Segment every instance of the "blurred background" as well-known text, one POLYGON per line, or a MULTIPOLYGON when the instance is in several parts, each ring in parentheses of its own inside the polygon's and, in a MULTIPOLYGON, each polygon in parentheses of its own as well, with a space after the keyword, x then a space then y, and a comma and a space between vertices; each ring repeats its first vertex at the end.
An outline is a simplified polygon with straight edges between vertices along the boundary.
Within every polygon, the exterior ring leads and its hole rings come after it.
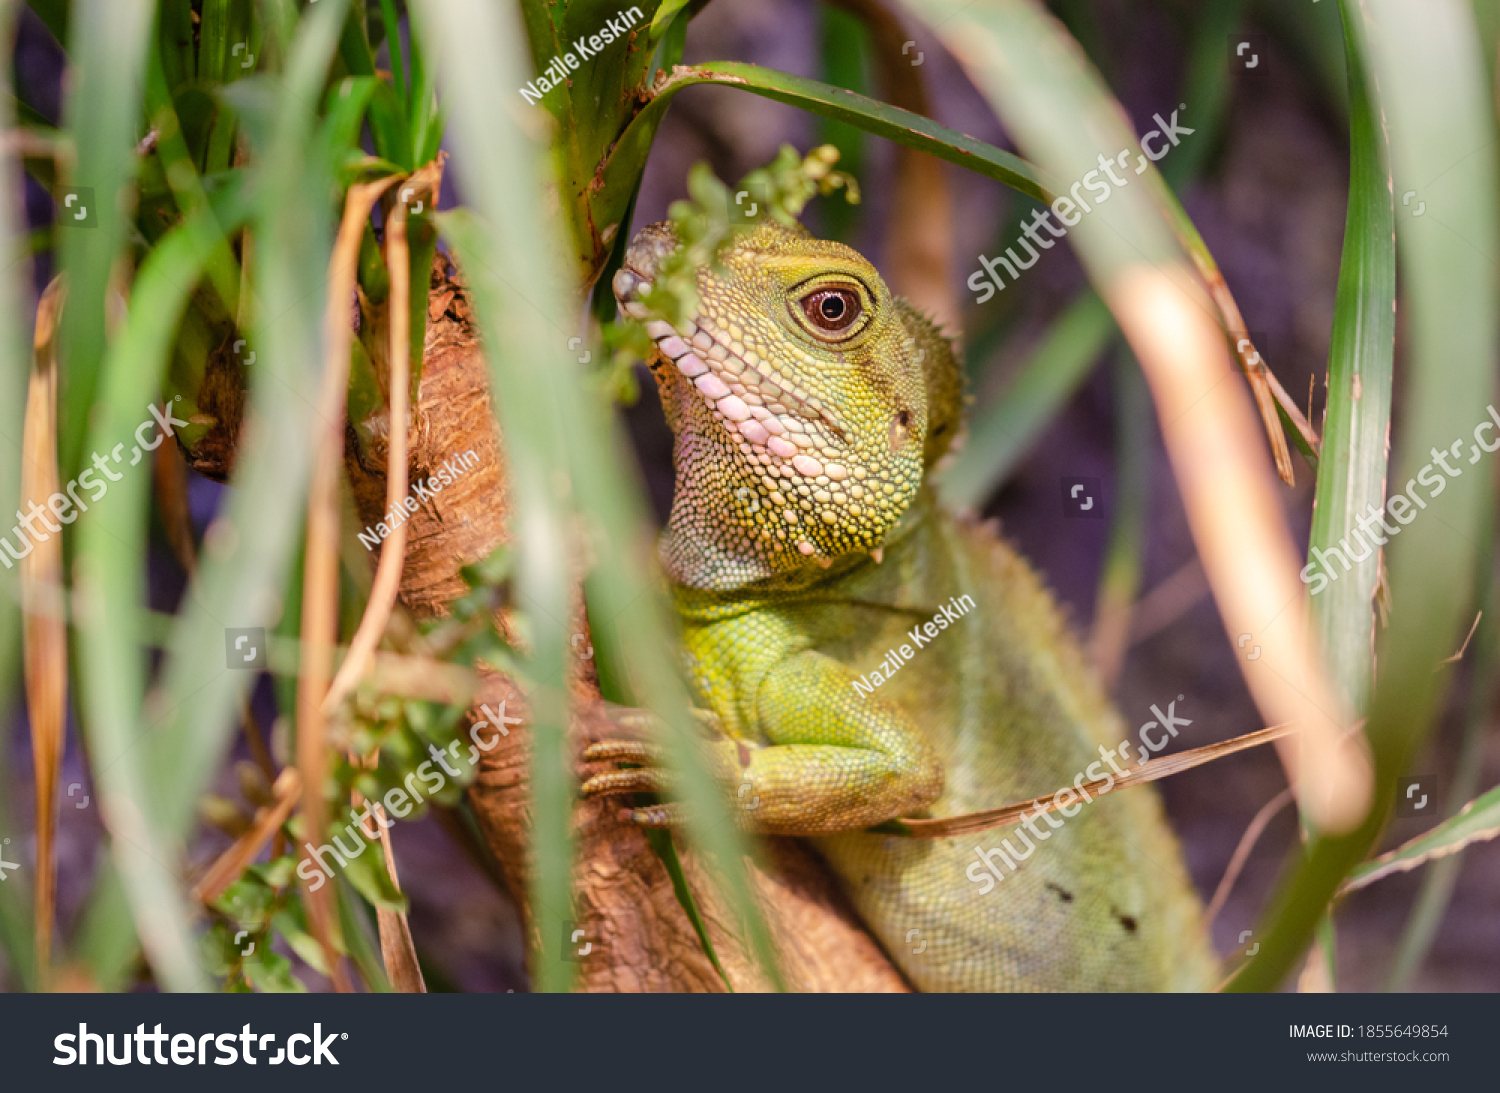
MULTIPOLYGON (((1319 428, 1349 176, 1338 15, 1289 2, 1207 4, 1194 0, 1058 0, 1051 6, 1085 47, 1141 134, 1176 109, 1193 134, 1167 156, 1182 159, 1172 180, 1222 270, 1272 371, 1319 428), (1222 71, 1214 102, 1183 99, 1203 44, 1192 39, 1204 7, 1223 14, 1222 71)), ((1263 727, 1237 667, 1235 637, 1224 633, 1200 568, 1149 401, 1142 397, 1135 367, 1111 326, 979 507, 1044 575, 1082 642, 1093 642, 1106 571, 1138 597, 1106 666, 1117 707, 1130 727, 1151 719, 1150 706, 1175 701, 1177 716, 1192 719, 1181 745, 1199 746, 1263 727), (1097 479, 1100 494, 1089 518, 1065 510, 1063 479, 1097 479)), ((894 147, 760 97, 700 86, 675 99, 649 162, 630 230, 664 217, 692 165, 702 160, 727 181, 769 161, 781 145, 837 144, 864 197, 853 209, 836 197, 815 200, 804 220, 814 232, 846 240, 883 268, 894 147)), ((1070 249, 1060 246, 982 306, 964 285, 979 260, 1013 244, 1033 204, 995 183, 943 165, 956 230, 950 275, 963 307, 963 336, 976 412, 1007 389, 1087 282, 1070 249)), ((415 943, 431 990, 527 990, 515 910, 503 890, 435 819, 404 827, 399 857, 415 943)), ((734 58, 878 94, 863 30, 848 14, 806 0, 738 0, 708 6, 688 29, 684 61, 734 58)), ((1209 900, 1250 822, 1286 785, 1273 751, 1263 747, 1157 783, 1199 892, 1209 900)), ((1466 850, 1430 948, 1405 984, 1416 990, 1493 991, 1500 986, 1500 840, 1466 850)), ((1356 892, 1339 907, 1337 960, 1340 990, 1382 990, 1426 874, 1418 870, 1356 892)), ((1500 745, 1492 692, 1468 721, 1472 656, 1463 663, 1439 729, 1411 773, 1428 775, 1441 796, 1461 769, 1485 788, 1500 782, 1500 745)), ((1298 835, 1295 809, 1284 808, 1266 825, 1212 926, 1218 952, 1231 954, 1259 917, 1298 835)), ((1013 145, 953 59, 929 34, 910 32, 936 120, 1003 148, 1013 145)), ((96 811, 77 806, 87 789, 72 733, 62 782, 80 787, 64 804, 59 832, 59 916, 64 934, 79 908, 101 841, 96 811)), ((626 414, 658 519, 665 517, 672 490, 670 440, 648 376, 638 369, 639 397, 626 414)), ((16 66, 29 106, 57 121, 61 59, 53 42, 28 13, 23 19, 16 66)), ((184 590, 183 576, 158 528, 154 538, 152 607, 172 612, 184 590)), ((1295 453, 1297 485, 1281 492, 1292 528, 1306 544, 1314 475, 1295 453)), ((198 531, 212 519, 224 487, 195 476, 189 491, 198 531)), ((15 783, 31 784, 22 709, 11 726, 15 783)), ((51 198, 28 181, 27 214, 36 229, 51 221, 51 198)), ((1419 833, 1428 821, 1396 818, 1384 838, 1387 847, 1419 833)), ((193 857, 210 857, 228 840, 209 832, 193 857)), ((275 714, 265 679, 255 702, 267 724, 275 714)), ((1395 424, 1402 412, 1399 315, 1395 424)), ((37 268, 38 290, 52 275, 45 249, 37 268)))

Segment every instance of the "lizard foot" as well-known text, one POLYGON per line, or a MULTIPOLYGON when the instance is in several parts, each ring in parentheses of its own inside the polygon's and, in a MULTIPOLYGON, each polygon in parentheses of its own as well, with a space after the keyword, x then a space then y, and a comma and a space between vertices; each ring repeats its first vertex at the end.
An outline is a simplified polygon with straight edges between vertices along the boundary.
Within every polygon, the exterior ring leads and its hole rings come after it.
MULTIPOLYGON (((663 748, 643 738, 661 732, 661 720, 649 711, 615 706, 608 715, 622 737, 596 741, 583 751, 584 762, 621 764, 620 768, 592 775, 581 784, 578 795, 583 799, 634 794, 670 796, 674 775, 663 766, 663 748)), ((729 775, 747 760, 741 753, 748 750, 746 745, 732 743, 722 734, 717 716, 710 711, 694 708, 693 715, 704 733, 707 755, 723 783, 732 784, 729 775)), ((637 804, 621 809, 618 817, 625 821, 652 828, 669 828, 686 822, 686 807, 682 802, 669 800, 637 804)), ((755 806, 737 801, 742 808, 755 806)))
POLYGON ((668 775, 657 767, 637 767, 598 774, 586 780, 579 789, 580 797, 585 798, 625 793, 661 793, 669 783, 668 775))

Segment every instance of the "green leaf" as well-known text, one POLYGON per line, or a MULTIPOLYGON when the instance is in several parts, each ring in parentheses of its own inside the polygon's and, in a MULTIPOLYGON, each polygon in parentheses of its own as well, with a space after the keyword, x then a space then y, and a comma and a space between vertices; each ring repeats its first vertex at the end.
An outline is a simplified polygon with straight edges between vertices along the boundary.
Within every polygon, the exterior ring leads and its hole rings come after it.
POLYGON ((359 139, 366 112, 384 82, 373 76, 347 76, 328 91, 325 101, 319 144, 336 155, 347 150, 356 150, 363 156, 363 150, 359 148, 359 139))
MULTIPOLYGON (((1481 594, 1475 599, 1484 606, 1472 644, 1472 664, 1461 744, 1452 765, 1446 795, 1445 817, 1457 814, 1479 790, 1495 686, 1500 676, 1500 582, 1495 571, 1493 546, 1496 528, 1492 520, 1478 552, 1481 594)), ((1454 890, 1462 860, 1456 852, 1427 870, 1391 963, 1385 990, 1392 992, 1406 991, 1436 938, 1454 890)))
MULTIPOLYGON (((523 62, 515 30, 497 9, 479 0, 452 0, 416 9, 434 70, 442 74, 460 185, 473 209, 438 215, 439 227, 458 251, 481 328, 510 464, 520 601, 535 627, 532 669, 539 684, 528 697, 534 711, 532 779, 536 873, 530 906, 543 943, 535 965, 540 990, 567 989, 574 967, 560 957, 563 922, 569 915, 573 789, 564 758, 562 688, 566 650, 568 528, 581 526, 596 566, 586 584, 591 616, 607 627, 630 628, 629 643, 621 643, 633 685, 666 722, 668 753, 696 819, 687 833, 697 846, 712 855, 728 876, 730 906, 748 921, 751 946, 774 976, 774 955, 742 862, 748 847, 732 821, 720 790, 696 749, 698 732, 676 664, 665 605, 650 579, 652 551, 639 484, 621 468, 630 466, 619 425, 589 393, 569 342, 581 304, 553 258, 568 252, 539 205, 544 150, 530 141, 500 102, 515 92, 523 62), (560 482, 582 519, 563 525, 560 482)), ((551 16, 531 10, 528 27, 551 16)), ((630 177, 620 198, 626 200, 635 178, 630 177)))
POLYGON ((239 927, 256 932, 263 930, 270 922, 276 897, 276 893, 256 877, 245 876, 231 883, 213 904, 214 908, 239 927))
POLYGON ((329 976, 329 970, 322 947, 307 930, 304 916, 298 903, 296 914, 291 910, 284 910, 271 918, 272 927, 304 962, 325 977, 329 976))
POLYGON ((65 185, 92 188, 94 227, 71 227, 60 233, 61 266, 68 278, 67 320, 60 329, 61 367, 58 416, 60 473, 65 482, 77 475, 105 346, 106 288, 131 226, 123 210, 130 207, 129 191, 136 174, 139 106, 136 94, 120 92, 144 84, 154 8, 147 0, 77 0, 70 25, 69 51, 73 61, 65 110, 65 127, 76 147, 77 163, 65 185))
POLYGON ((380 9, 386 41, 389 47, 390 62, 396 91, 399 99, 403 102, 408 101, 407 81, 404 51, 400 33, 400 23, 395 8, 394 0, 380 0, 380 9))
MULTIPOLYGON (((343 866, 343 874, 354 888, 373 905, 395 911, 405 912, 408 906, 406 898, 392 882, 386 869, 382 844, 378 841, 367 841, 355 825, 350 825, 354 836, 365 848, 343 866)), ((337 832, 338 828, 332 828, 330 833, 337 832)))
POLYGON ((198 74, 200 79, 212 85, 224 84, 230 53, 230 11, 232 0, 203 0, 199 30, 198 74))
MULTIPOLYGON (((597 32, 633 8, 640 7, 648 20, 656 8, 652 0, 638 5, 622 5, 616 0, 571 0, 567 4, 521 3, 531 61, 529 70, 523 59, 506 71, 506 81, 495 85, 484 108, 497 115, 523 119, 528 111, 545 110, 555 119, 557 139, 553 152, 561 176, 581 183, 560 193, 568 238, 560 253, 569 255, 576 266, 566 272, 591 284, 605 264, 616 235, 630 227, 621 221, 643 167, 650 140, 632 151, 630 164, 620 164, 621 182, 585 185, 614 148, 628 122, 636 114, 651 82, 654 52, 648 40, 649 23, 637 20, 625 34, 585 59, 577 57, 572 44, 597 32), (519 90, 554 61, 572 54, 577 67, 570 70, 564 83, 549 90, 532 106, 519 90)), ((427 24, 418 11, 415 22, 419 31, 427 24)), ((429 64, 436 76, 452 75, 429 64)))
POLYGON ((1369 548, 1360 562, 1349 545, 1361 542, 1356 522, 1385 503, 1396 307, 1396 252, 1394 207, 1384 126, 1368 93, 1364 63, 1350 36, 1346 41, 1350 105, 1350 190, 1327 373, 1328 394, 1308 562, 1328 571, 1318 559, 1331 549, 1349 557, 1353 572, 1331 571, 1335 579, 1312 597, 1312 614, 1327 666, 1356 716, 1365 713, 1373 668, 1371 656, 1375 593, 1380 571, 1379 552, 1369 548))
MULTIPOLYGON (((246 980, 258 993, 306 993, 306 988, 292 973, 292 965, 287 957, 268 948, 263 952, 259 948, 242 962, 241 970, 246 980)), ((261 942, 269 946, 269 939, 261 942)))
POLYGON ((659 38, 673 18, 689 4, 692 0, 664 0, 656 12, 650 24, 650 37, 654 40, 659 38))
MULTIPOLYGON (((867 65, 871 48, 868 32, 859 18, 830 4, 821 4, 818 9, 820 22, 821 74, 827 84, 863 94, 868 87, 867 65)), ((834 145, 839 150, 841 167, 857 179, 863 177, 865 165, 865 141, 863 131, 846 123, 823 117, 818 128, 818 142, 834 145)), ((824 206, 821 217, 828 237, 844 241, 851 240, 859 209, 841 201, 824 206)))
MULTIPOLYGON (((117 544, 143 542, 149 474, 128 475, 110 491, 133 501, 116 509, 120 533, 113 538, 99 531, 87 549, 102 577, 96 586, 107 605, 89 624, 102 629, 81 635, 90 684, 89 719, 104 736, 91 738, 94 758, 119 756, 111 767, 101 761, 98 775, 106 789, 132 801, 153 833, 135 849, 125 838, 114 842, 123 881, 148 952, 169 985, 188 985, 185 943, 191 935, 172 871, 144 849, 182 845, 193 818, 193 804, 223 762, 250 673, 224 671, 224 627, 269 625, 265 612, 279 600, 285 567, 294 546, 309 463, 317 379, 322 369, 322 318, 332 234, 325 158, 313 150, 314 118, 348 0, 321 0, 300 24, 277 95, 271 144, 259 150, 260 170, 255 193, 258 298, 249 418, 255 422, 241 448, 219 549, 206 551, 174 631, 161 691, 146 733, 140 639, 125 622, 141 594, 141 547, 122 552, 117 544)), ((147 399, 121 395, 99 428, 111 447, 147 399)), ((128 321, 148 327, 173 310, 166 303, 143 307, 144 266, 128 321)), ((87 939, 86 946, 105 969, 119 960, 120 936, 109 931, 87 939)), ((135 365, 127 355, 108 377, 122 384, 151 357, 135 365)), ((94 930, 113 930, 106 916, 89 916, 94 930)), ((149 262, 172 262, 158 247, 149 262)))
POLYGON ((1398 253, 1410 340, 1394 484, 1404 488, 1435 461, 1431 452, 1463 444, 1458 477, 1446 477, 1446 488, 1385 548, 1394 614, 1376 649, 1380 670, 1365 728, 1375 759, 1375 807, 1362 825, 1348 835, 1312 839, 1295 873, 1278 894, 1261 931, 1262 949, 1231 983, 1232 990, 1274 990, 1297 961, 1342 879, 1369 853, 1393 805, 1397 783, 1426 737, 1452 674, 1442 653, 1461 644, 1480 530, 1492 517, 1491 466, 1466 464, 1467 446, 1495 402, 1497 272, 1486 256, 1500 244, 1493 201, 1497 181, 1493 152, 1495 121, 1470 9, 1458 2, 1413 6, 1400 0, 1363 0, 1344 27, 1367 70, 1366 91, 1387 124, 1395 193, 1417 192, 1430 215, 1397 217, 1398 253), (1463 224, 1461 236, 1443 225, 1463 224))
POLYGON ((1404 872, 1459 852, 1470 845, 1500 836, 1500 787, 1496 787, 1465 805, 1458 814, 1393 850, 1355 868, 1339 890, 1341 896, 1399 872, 1404 872))
POLYGON ((658 829, 645 832, 648 842, 670 877, 677 902, 689 919, 704 953, 720 976, 729 992, 734 994, 734 988, 718 957, 705 923, 689 885, 674 843, 670 831, 658 829))
POLYGON ((343 942, 347 944, 347 952, 359 971, 370 993, 393 993, 385 972, 379 942, 366 905, 347 880, 340 877, 338 883, 338 898, 339 920, 343 942))
POLYGON ((1031 164, 1017 156, 908 111, 827 84, 754 65, 731 62, 714 62, 675 69, 648 104, 635 116, 611 152, 604 169, 605 189, 620 185, 621 178, 638 170, 662 117, 672 98, 684 88, 704 84, 733 87, 836 120, 925 152, 995 180, 1043 202, 1051 199, 1042 174, 1031 164))
MULTIPOLYGON (((120 465, 117 481, 78 519, 75 577, 86 608, 76 620, 79 645, 88 655, 80 658, 83 725, 90 748, 100 804, 112 834, 111 849, 148 956, 165 987, 182 990, 203 986, 191 941, 188 900, 172 868, 161 860, 160 848, 175 845, 159 815, 158 769, 153 770, 144 716, 146 659, 133 621, 145 604, 141 575, 145 562, 151 476, 148 467, 137 466, 145 455, 143 428, 160 444, 174 442, 162 435, 148 408, 156 396, 179 317, 208 260, 225 238, 212 209, 206 208, 167 234, 151 253, 138 274, 125 327, 111 345, 102 375, 105 390, 89 436, 89 449, 120 465), (122 462, 127 447, 135 454, 132 463, 122 462)), ((244 213, 228 194, 226 220, 232 227, 244 213)))
POLYGON ((269 862, 255 864, 249 867, 248 873, 260 879, 261 882, 273 888, 283 888, 293 882, 293 875, 297 860, 295 855, 288 854, 269 862))

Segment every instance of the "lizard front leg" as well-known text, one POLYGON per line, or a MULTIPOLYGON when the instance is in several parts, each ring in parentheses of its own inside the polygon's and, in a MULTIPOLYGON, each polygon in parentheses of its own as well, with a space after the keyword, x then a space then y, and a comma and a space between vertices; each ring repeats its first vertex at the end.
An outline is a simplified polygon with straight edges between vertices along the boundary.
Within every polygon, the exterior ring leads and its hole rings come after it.
POLYGON ((762 801, 755 815, 756 825, 769 833, 808 836, 862 828, 923 809, 942 793, 944 766, 917 726, 894 705, 854 691, 852 673, 841 663, 821 653, 806 650, 782 661, 766 675, 757 693, 756 710, 760 732, 769 745, 753 749, 742 775, 762 801))
MULTIPOLYGON (((741 813, 748 827, 763 833, 808 836, 858 829, 918 811, 941 795, 944 768, 916 725, 893 705, 855 692, 852 674, 844 665, 818 652, 795 653, 772 668, 760 683, 755 702, 756 726, 764 744, 724 738, 712 744, 716 765, 733 787, 741 813)), ((583 787, 591 795, 658 789, 663 783, 656 770, 598 776, 583 787)), ((635 810, 636 821, 649 825, 671 822, 676 813, 669 807, 635 810)), ((590 748, 589 758, 627 758, 607 743, 590 748)))

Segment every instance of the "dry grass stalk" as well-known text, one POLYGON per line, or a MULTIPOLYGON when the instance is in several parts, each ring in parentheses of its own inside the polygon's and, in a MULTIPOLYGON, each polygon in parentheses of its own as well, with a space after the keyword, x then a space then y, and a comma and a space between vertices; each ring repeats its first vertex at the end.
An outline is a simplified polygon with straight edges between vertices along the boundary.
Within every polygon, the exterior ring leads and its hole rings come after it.
MULTIPOLYGON (((398 993, 426 993, 427 989, 420 969, 406 913, 378 906, 377 919, 382 955, 388 978, 398 993)), ((401 888, 394 860, 390 830, 384 821, 383 808, 377 804, 374 809, 389 878, 399 893, 401 888)))
POLYGON ((249 828, 217 858, 194 886, 191 893, 194 899, 206 905, 213 903, 233 881, 240 877, 285 822, 298 802, 301 779, 296 769, 289 767, 282 771, 273 786, 274 803, 258 808, 249 828))
POLYGON ((1069 806, 1081 794, 1091 799, 1165 778, 1244 750, 1287 737, 1295 730, 1290 726, 1274 726, 1217 743, 1152 759, 1128 769, 1120 776, 1107 775, 1078 786, 1069 784, 1038 798, 978 812, 936 819, 903 819, 895 822, 905 828, 904 835, 915 838, 942 838, 973 833, 1019 822, 1028 814, 1038 815, 1069 806), (1057 796, 1065 792, 1073 794, 1065 803, 1057 796))
MULTIPOLYGON (((35 957, 38 973, 44 987, 49 977, 53 923, 55 918, 57 787, 65 742, 68 675, 66 617, 62 591, 63 553, 60 527, 50 535, 38 536, 29 553, 20 560, 20 584, 23 618, 24 674, 32 743, 37 839, 37 875, 34 893, 35 957)), ((34 339, 34 355, 24 419, 21 498, 31 504, 59 493, 60 477, 57 460, 57 367, 54 338, 65 294, 60 278, 53 280, 38 303, 34 339)))
POLYGON ((1252 849, 1270 822, 1294 798, 1290 788, 1286 788, 1264 805, 1252 819, 1240 840, 1202 918, 1202 930, 1206 933, 1225 903, 1252 849))
POLYGON ((1229 381, 1232 368, 1221 332, 1208 318, 1204 302, 1185 293, 1186 271, 1134 265, 1118 276, 1107 300, 1146 373, 1195 541, 1228 635, 1248 635, 1262 650, 1257 658, 1241 657, 1241 671, 1264 719, 1298 726, 1297 737, 1277 745, 1302 809, 1321 830, 1337 833, 1353 829, 1370 807, 1373 771, 1362 735, 1344 733, 1352 720, 1326 674, 1312 637, 1298 555, 1255 435, 1259 429, 1238 385, 1229 381))
MULTIPOLYGON (((337 641, 338 545, 339 526, 338 477, 345 437, 345 403, 352 351, 349 305, 354 295, 359 247, 366 221, 380 195, 398 181, 398 175, 350 187, 330 264, 328 304, 324 327, 325 369, 317 408, 322 430, 309 489, 303 607, 301 625, 303 655, 297 690, 297 765, 302 778, 302 813, 306 843, 320 846, 323 833, 323 786, 327 768, 325 721, 322 708, 332 674, 333 649, 337 641)), ((322 948, 335 988, 346 992, 350 987, 332 944, 331 888, 320 885, 317 891, 305 887, 311 930, 322 948)))
MULTIPOLYGON (((386 221, 386 261, 390 280, 389 313, 389 423, 386 468, 386 512, 404 504, 408 489, 410 319, 411 288, 406 223, 408 204, 404 199, 393 205, 386 221)), ((399 591, 409 524, 401 520, 381 543, 380 556, 365 612, 322 706, 327 716, 355 686, 368 669, 371 656, 384 633, 399 591)), ((415 193, 435 207, 442 180, 442 159, 427 164, 412 175, 402 190, 403 196, 415 193)))

